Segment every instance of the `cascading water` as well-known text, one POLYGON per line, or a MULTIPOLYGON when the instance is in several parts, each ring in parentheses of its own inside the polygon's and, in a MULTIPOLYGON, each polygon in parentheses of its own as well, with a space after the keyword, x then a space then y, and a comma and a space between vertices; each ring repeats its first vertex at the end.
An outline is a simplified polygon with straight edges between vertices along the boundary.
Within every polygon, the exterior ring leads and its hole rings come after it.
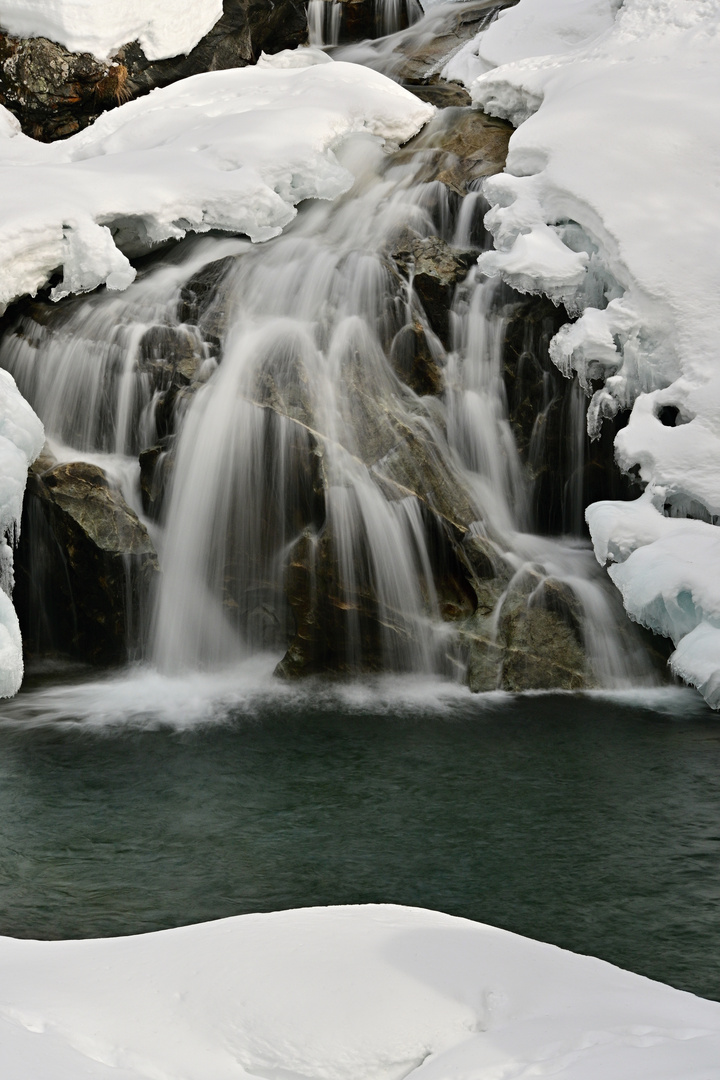
POLYGON ((65 304, 58 317, 21 316, 14 333, 6 334, 0 358, 46 425, 50 452, 58 462, 83 460, 99 466, 148 528, 163 570, 154 600, 146 659, 167 673, 225 667, 254 654, 272 652, 283 675, 375 670, 424 672, 459 678, 477 689, 629 684, 655 677, 583 540, 537 537, 532 487, 508 415, 504 360, 509 313, 507 293, 467 269, 477 251, 482 202, 476 190, 462 196, 428 174, 439 136, 459 111, 448 110, 418 139, 414 150, 389 159, 370 138, 356 137, 341 148, 342 163, 356 176, 354 188, 337 202, 305 204, 287 232, 264 245, 212 237, 182 244, 160 265, 152 264, 121 297, 102 293, 65 304), (440 288, 452 309, 433 313, 425 262, 433 255, 452 262, 455 277, 440 288))
POLYGON ((394 34, 422 18, 423 10, 418 0, 371 0, 365 0, 360 4, 354 4, 346 0, 309 0, 308 9, 309 40, 311 45, 322 46, 337 46, 345 35, 351 40, 359 34, 370 38, 379 38, 394 34))

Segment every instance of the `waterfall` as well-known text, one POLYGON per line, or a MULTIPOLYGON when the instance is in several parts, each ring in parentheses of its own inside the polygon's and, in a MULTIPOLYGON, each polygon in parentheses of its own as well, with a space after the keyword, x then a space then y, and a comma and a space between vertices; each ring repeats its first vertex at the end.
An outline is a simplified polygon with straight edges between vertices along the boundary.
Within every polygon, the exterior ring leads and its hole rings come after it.
POLYGON ((393 35, 422 18, 423 10, 418 0, 367 0, 354 4, 347 0, 308 0, 308 27, 310 44, 316 46, 337 46, 346 35, 350 41, 359 34, 368 38, 382 38, 393 35))
MULTIPOLYGON (((572 473, 565 480, 564 538, 539 535, 550 516, 537 502, 545 427, 560 376, 546 376, 524 449, 508 395, 507 344, 526 301, 480 277, 472 265, 483 243, 482 198, 474 188, 463 198, 427 172, 446 119, 441 113, 411 151, 387 157, 369 137, 356 136, 339 153, 356 182, 338 201, 305 203, 286 233, 262 245, 213 237, 185 242, 147 266, 124 294, 97 293, 58 306, 29 305, 3 339, 0 360, 44 422, 53 460, 97 464, 145 525, 157 551, 162 572, 151 604, 145 659, 162 671, 215 670, 260 653, 273 653, 279 675, 405 671, 460 678, 476 689, 546 685, 544 668, 563 672, 569 686, 621 686, 654 679, 651 665, 581 534, 582 485, 572 473), (433 272, 420 266, 437 252, 455 266, 455 284, 441 284, 447 307, 432 307, 433 272), (558 653, 543 664, 543 641, 558 653)), ((525 340, 513 378, 522 384, 524 362, 535 364, 541 347, 525 340)), ((571 390, 576 433, 584 410, 583 396, 571 390)))

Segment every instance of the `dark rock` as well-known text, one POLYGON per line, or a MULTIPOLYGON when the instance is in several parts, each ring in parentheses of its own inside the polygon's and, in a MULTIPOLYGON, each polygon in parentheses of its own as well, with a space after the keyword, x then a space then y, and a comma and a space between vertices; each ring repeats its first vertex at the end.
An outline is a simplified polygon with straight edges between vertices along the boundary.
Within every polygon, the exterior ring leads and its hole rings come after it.
POLYGON ((435 83, 426 84, 406 82, 402 84, 404 88, 422 100, 431 104, 440 109, 451 107, 465 107, 471 105, 472 100, 468 92, 460 85, 439 80, 435 83))
POLYGON ((396 154, 395 161, 414 162, 417 182, 431 183, 438 180, 451 192, 463 198, 470 190, 476 189, 479 181, 488 176, 501 172, 505 165, 510 137, 514 129, 506 122, 489 116, 477 109, 453 107, 449 102, 447 107, 440 113, 412 140, 396 154))
POLYGON ((391 669, 397 666, 390 659, 393 655, 400 656, 412 647, 403 613, 380 612, 363 558, 355 562, 352 582, 346 579, 337 557, 336 547, 330 526, 325 525, 319 534, 307 529, 295 546, 288 563, 286 585, 288 599, 295 617, 296 632, 274 674, 283 678, 305 677, 316 674, 353 674, 391 669))
POLYGON ((82 462, 59 465, 46 455, 40 457, 30 471, 24 510, 22 535, 16 555, 16 603, 26 650, 31 655, 64 654, 97 663, 124 662, 141 643, 143 615, 158 572, 156 553, 144 526, 97 466, 82 462))
POLYGON ((44 142, 66 137, 90 124, 100 113, 126 100, 127 68, 121 63, 103 63, 88 54, 73 54, 45 38, 17 39, 0 32, 0 102, 19 119, 25 133, 44 142))
POLYGON ((128 43, 106 64, 87 54, 74 54, 45 38, 19 39, 0 32, 0 102, 19 119, 25 133, 43 141, 66 137, 87 126, 103 112, 151 90, 201 72, 245 66, 256 61, 261 51, 274 52, 302 44, 307 38, 306 0, 225 0, 223 17, 188 55, 157 61, 148 60, 137 43, 128 43))
POLYGON ((591 502, 606 499, 627 499, 638 495, 632 477, 621 474, 614 464, 614 438, 627 419, 626 413, 604 422, 599 440, 591 441, 586 433, 585 420, 587 400, 575 381, 564 377, 549 358, 549 341, 567 320, 567 314, 542 297, 523 297, 504 286, 505 310, 507 319, 503 352, 503 375, 506 388, 509 418, 520 454, 527 466, 532 485, 532 528, 546 534, 571 533, 578 535, 587 532, 582 511, 591 502))
POLYGON ((475 253, 455 251, 435 235, 427 238, 413 240, 403 249, 393 251, 393 258, 402 271, 410 275, 413 288, 419 299, 433 331, 447 348, 450 343, 450 310, 456 284, 466 277, 469 269, 477 259, 475 253))
POLYGON ((197 379, 205 359, 202 342, 198 335, 181 326, 157 325, 149 328, 143 335, 139 344, 138 363, 139 369, 151 375, 156 388, 167 386, 174 383, 179 387, 188 385, 197 379))
POLYGON ((154 521, 161 521, 166 498, 173 473, 175 461, 173 437, 167 436, 154 446, 144 451, 139 455, 140 471, 140 484, 143 512, 154 521))
MULTIPOLYGON (((467 651, 468 684, 473 693, 501 689, 513 692, 534 689, 585 689, 592 685, 581 636, 582 615, 580 605, 568 585, 545 576, 541 568, 528 567, 524 573, 509 579, 507 566, 504 572, 476 583, 479 601, 476 613, 462 624, 461 639, 467 651)), ((492 567, 489 560, 484 566, 488 572, 492 567)))
POLYGON ((394 338, 391 346, 389 359, 400 379, 420 396, 442 394, 444 386, 443 372, 444 356, 441 350, 432 348, 425 331, 420 323, 414 322, 403 327, 394 338))
POLYGON ((177 317, 180 322, 189 325, 203 325, 203 339, 210 337, 218 341, 223 335, 225 328, 225 291, 222 286, 236 262, 237 256, 230 256, 204 265, 200 270, 187 280, 181 288, 177 312, 177 317))

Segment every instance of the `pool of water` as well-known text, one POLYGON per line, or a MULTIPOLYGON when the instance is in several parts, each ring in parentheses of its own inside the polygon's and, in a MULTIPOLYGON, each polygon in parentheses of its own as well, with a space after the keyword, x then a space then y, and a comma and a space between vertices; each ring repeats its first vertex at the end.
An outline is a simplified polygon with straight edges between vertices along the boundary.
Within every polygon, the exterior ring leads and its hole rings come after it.
POLYGON ((45 938, 127 934, 248 912, 309 905, 386 901, 435 908, 584 952, 709 997, 720 997, 720 725, 694 694, 669 687, 649 695, 585 695, 471 696, 455 688, 399 682, 349 690, 242 687, 220 680, 172 685, 149 675, 115 682, 31 688, 1 710, 0 743, 0 933, 45 938))

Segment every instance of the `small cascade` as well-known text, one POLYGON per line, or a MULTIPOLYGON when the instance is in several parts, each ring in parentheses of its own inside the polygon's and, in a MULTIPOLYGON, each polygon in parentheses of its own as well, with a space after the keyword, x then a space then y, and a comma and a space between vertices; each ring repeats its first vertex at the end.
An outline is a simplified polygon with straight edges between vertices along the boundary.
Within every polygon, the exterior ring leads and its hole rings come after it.
POLYGON ((497 124, 465 109, 448 109, 407 149, 388 157, 370 137, 357 136, 338 151, 343 165, 356 177, 353 189, 336 202, 307 202, 284 234, 262 245, 213 237, 189 241, 147 266, 124 294, 98 293, 57 307, 29 302, 0 346, 0 360, 45 423, 49 447, 36 475, 53 513, 79 513, 61 484, 87 482, 94 468, 111 495, 95 540, 102 547, 108 523, 125 516, 130 558, 159 562, 140 590, 149 609, 140 635, 136 572, 127 570, 128 625, 144 646, 144 659, 165 673, 221 669, 265 652, 274 655, 279 676, 409 671, 455 678, 478 690, 631 685, 654 680, 652 664, 582 536, 582 506, 586 494, 582 396, 547 365, 553 315, 532 313, 527 300, 479 276, 474 264, 485 238, 476 159, 462 177, 457 151, 443 150, 461 125, 488 125, 490 142, 498 136, 497 124), (569 411, 572 435, 562 434, 562 469, 549 477, 546 462, 558 451, 548 434, 569 411))
POLYGON ((333 46, 360 38, 379 39, 394 35, 417 22, 424 15, 419 0, 359 0, 353 3, 348 0, 308 0, 308 27, 310 44, 318 47, 333 46))

